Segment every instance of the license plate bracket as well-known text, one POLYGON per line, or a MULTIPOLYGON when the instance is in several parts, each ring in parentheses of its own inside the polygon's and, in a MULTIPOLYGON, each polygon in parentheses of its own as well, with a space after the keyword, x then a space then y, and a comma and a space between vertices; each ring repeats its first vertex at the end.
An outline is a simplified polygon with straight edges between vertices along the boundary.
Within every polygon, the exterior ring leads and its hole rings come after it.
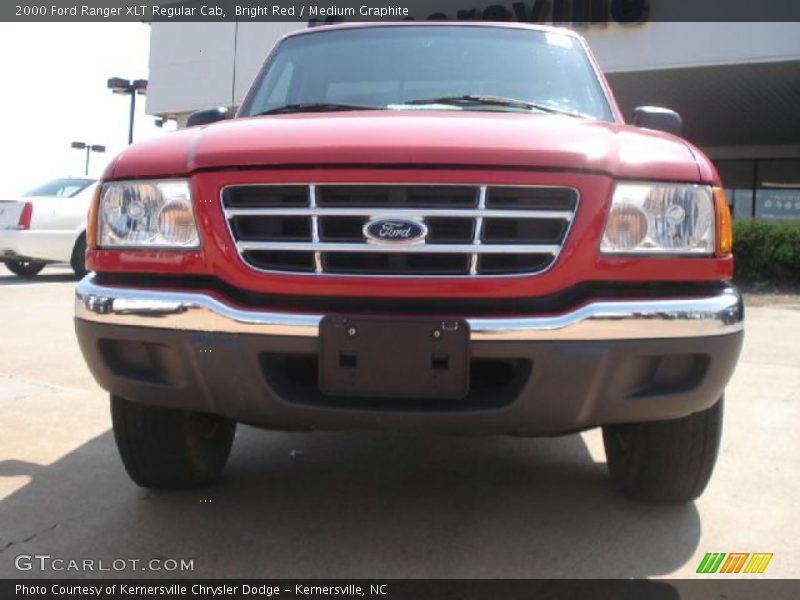
POLYGON ((466 321, 431 319, 392 319, 335 316, 323 318, 320 325, 319 385, 322 392, 326 395, 413 398, 463 398, 469 392, 469 328, 466 321))

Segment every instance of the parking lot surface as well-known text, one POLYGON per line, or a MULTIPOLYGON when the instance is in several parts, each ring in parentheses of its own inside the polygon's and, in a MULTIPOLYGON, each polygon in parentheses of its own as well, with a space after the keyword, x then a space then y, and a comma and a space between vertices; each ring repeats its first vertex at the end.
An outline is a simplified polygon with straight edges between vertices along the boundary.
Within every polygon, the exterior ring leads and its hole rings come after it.
POLYGON ((748 308, 746 340, 741 361, 728 391, 721 453, 710 487, 696 503, 675 507, 637 505, 617 495, 608 484, 600 431, 547 439, 378 433, 273 433, 240 426, 223 482, 201 491, 154 494, 130 483, 116 454, 106 396, 95 384, 81 358, 72 330, 73 279, 67 269, 49 267, 36 279, 23 281, 0 269, 0 487, 0 577, 126 576, 261 577, 450 577, 485 578, 570 577, 692 577, 706 552, 766 552, 775 554, 763 577, 800 577, 800 519, 800 434, 800 300, 748 308), (193 572, 137 572, 141 567, 101 572, 17 571, 16 556, 39 554, 69 559, 185 559, 193 560, 193 572))

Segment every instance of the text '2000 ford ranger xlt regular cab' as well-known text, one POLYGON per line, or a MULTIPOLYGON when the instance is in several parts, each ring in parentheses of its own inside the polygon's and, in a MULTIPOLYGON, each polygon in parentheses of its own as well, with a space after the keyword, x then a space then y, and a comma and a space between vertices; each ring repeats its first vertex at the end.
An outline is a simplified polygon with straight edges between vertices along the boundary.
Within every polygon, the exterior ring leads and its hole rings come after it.
POLYGON ((717 174, 704 154, 675 135, 681 118, 666 109, 638 109, 634 126, 625 125, 607 84, 582 39, 569 31, 537 26, 429 23, 332 26, 312 29, 283 38, 269 56, 234 119, 220 123, 221 110, 195 112, 187 129, 130 147, 109 164, 90 216, 88 266, 93 272, 77 286, 76 327, 81 349, 98 383, 110 392, 115 438, 127 471, 136 483, 153 488, 185 487, 217 478, 227 460, 237 421, 277 430, 405 429, 484 434, 550 435, 602 426, 611 477, 630 497, 679 503, 699 496, 711 475, 719 445, 723 392, 735 366, 744 334, 741 296, 728 284, 732 274, 730 216, 717 174))

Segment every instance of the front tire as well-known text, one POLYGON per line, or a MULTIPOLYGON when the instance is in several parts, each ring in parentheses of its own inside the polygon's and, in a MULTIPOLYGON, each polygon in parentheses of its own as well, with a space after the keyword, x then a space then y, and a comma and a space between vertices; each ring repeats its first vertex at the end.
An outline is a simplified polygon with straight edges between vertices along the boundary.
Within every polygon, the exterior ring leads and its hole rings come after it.
POLYGON ((702 494, 710 478, 717 458, 721 434, 723 410, 723 398, 714 405, 703 411, 682 418, 666 421, 615 425, 603 427, 603 437, 609 471, 613 483, 627 496, 640 501, 663 503, 684 503, 694 500, 702 494))
POLYGON ((16 275, 22 277, 32 277, 36 275, 45 267, 46 263, 40 261, 30 260, 23 260, 20 259, 16 260, 8 260, 5 264, 8 269, 9 270, 16 275))
POLYGON ((186 489, 210 483, 220 476, 229 456, 236 428, 235 422, 214 415, 138 404, 117 396, 111 395, 111 413, 115 440, 126 471, 134 482, 143 487, 157 489, 186 489))
POLYGON ((85 234, 81 234, 74 246, 70 261, 70 265, 78 279, 83 278, 87 273, 85 262, 85 256, 87 247, 85 234))

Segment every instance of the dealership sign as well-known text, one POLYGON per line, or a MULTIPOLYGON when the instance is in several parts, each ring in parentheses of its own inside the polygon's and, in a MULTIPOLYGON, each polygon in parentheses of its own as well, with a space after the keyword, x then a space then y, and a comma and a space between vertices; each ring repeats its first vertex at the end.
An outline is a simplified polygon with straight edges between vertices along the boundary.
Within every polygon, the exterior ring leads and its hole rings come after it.
POLYGON ((800 218, 800 189, 767 189, 757 189, 755 200, 755 216, 759 218, 770 219, 796 219, 800 218))

